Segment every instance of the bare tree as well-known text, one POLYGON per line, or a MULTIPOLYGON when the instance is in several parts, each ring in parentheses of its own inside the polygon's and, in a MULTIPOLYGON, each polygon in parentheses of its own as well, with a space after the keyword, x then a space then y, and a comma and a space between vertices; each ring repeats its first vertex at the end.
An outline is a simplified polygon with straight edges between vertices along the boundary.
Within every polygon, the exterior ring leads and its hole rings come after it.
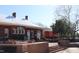
POLYGON ((56 9, 56 16, 58 17, 65 18, 70 21, 70 15, 71 17, 70 13, 71 15, 72 6, 68 5, 64 6, 66 5, 62 6, 58 6, 56 9))
MULTIPOLYGON (((72 6, 70 5, 64 5, 62 6, 58 6, 56 9, 56 13, 57 19, 59 17, 64 20, 67 20, 69 27, 69 29, 71 25, 70 20, 72 10, 72 6)), ((69 33, 68 37, 69 36, 72 34, 69 33)), ((70 28, 69 31, 70 32, 70 28)))
POLYGON ((72 25, 73 29, 74 29, 74 37, 77 31, 79 31, 79 9, 78 8, 75 11, 76 13, 74 14, 74 17, 72 17, 72 13, 73 11, 72 10, 73 9, 71 5, 66 5, 67 6, 63 5, 63 6, 59 6, 56 8, 56 16, 58 18, 58 17, 64 18, 66 20, 69 22, 69 25, 71 27, 72 25), (77 20, 73 23, 73 25, 70 22, 72 20, 72 18, 75 20, 77 20), (75 17, 75 18, 74 18, 75 17))

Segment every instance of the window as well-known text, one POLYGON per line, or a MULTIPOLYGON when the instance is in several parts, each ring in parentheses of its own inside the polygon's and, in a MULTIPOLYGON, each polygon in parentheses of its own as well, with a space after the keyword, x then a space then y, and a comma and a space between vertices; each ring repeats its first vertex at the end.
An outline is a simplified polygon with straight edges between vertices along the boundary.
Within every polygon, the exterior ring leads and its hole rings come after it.
POLYGON ((18 26, 16 30, 17 33, 15 34, 20 34, 20 28, 18 26))
POLYGON ((4 29, 0 28, 0 35, 3 34, 4 34, 4 29))
POLYGON ((31 39, 34 39, 34 32, 35 31, 31 30, 31 39))
POLYGON ((22 27, 17 27, 17 34, 25 34, 25 29, 22 27))
POLYGON ((12 34, 16 34, 16 29, 14 27, 12 30, 12 34))
POLYGON ((25 30, 24 27, 22 33, 25 34, 25 30))
POLYGON ((25 34, 25 29, 22 27, 19 27, 11 29, 13 30, 12 33, 13 34, 25 34))
POLYGON ((5 29, 5 33, 8 33, 8 29, 6 27, 5 29))
POLYGON ((9 31, 8 28, 5 28, 4 30, 4 34, 6 34, 7 39, 9 35, 9 31))

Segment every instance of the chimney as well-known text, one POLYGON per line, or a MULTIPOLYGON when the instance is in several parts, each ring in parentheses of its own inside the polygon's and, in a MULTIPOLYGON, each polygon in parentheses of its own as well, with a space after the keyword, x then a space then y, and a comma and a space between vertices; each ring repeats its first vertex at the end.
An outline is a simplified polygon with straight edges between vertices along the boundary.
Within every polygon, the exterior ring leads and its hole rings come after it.
POLYGON ((16 17, 16 12, 13 12, 12 15, 15 19, 16 17))
POLYGON ((28 16, 25 16, 25 20, 28 20, 28 16))

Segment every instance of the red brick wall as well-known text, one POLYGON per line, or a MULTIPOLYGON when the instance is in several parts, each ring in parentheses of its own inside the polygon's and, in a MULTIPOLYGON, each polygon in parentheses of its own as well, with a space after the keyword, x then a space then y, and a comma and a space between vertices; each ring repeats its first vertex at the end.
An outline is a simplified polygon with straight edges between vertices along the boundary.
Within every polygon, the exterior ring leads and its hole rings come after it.
POLYGON ((5 47, 3 46, 10 47, 16 47, 16 52, 19 53, 26 53, 24 52, 33 53, 45 53, 49 52, 49 50, 48 43, 46 42, 36 42, 34 43, 30 43, 18 44, 0 44, 0 47, 5 47))
POLYGON ((44 42, 39 43, 41 42, 38 42, 34 43, 30 43, 27 47, 27 52, 32 53, 45 53, 49 52, 48 43, 44 42))

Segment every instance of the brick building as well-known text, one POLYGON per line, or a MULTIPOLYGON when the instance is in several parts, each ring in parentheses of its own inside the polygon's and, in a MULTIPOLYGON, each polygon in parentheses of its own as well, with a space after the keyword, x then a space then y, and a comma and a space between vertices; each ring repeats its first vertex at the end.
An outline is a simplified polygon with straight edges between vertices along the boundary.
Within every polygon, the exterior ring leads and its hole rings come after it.
POLYGON ((19 19, 16 17, 16 13, 15 12, 11 15, 13 16, 4 17, 0 17, 0 40, 14 39, 19 40, 30 40, 35 39, 35 40, 43 38, 42 37, 42 32, 43 28, 42 27, 29 22, 28 20, 28 16, 24 16, 26 17, 23 19, 19 19))

